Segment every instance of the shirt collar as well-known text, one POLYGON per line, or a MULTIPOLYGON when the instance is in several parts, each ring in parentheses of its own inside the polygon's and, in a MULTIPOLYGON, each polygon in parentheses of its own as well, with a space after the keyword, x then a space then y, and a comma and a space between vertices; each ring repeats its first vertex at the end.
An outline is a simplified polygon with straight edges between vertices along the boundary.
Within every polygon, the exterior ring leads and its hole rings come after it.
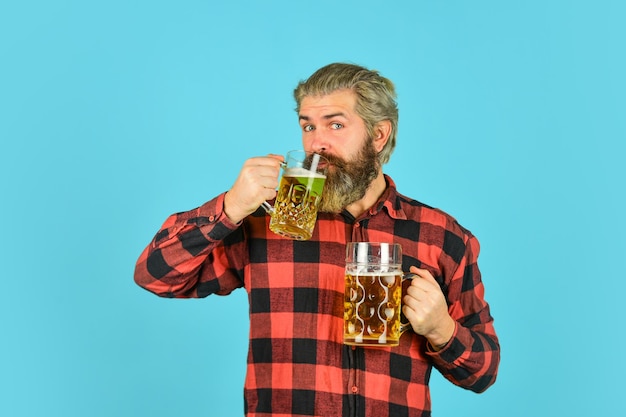
POLYGON ((385 209, 390 217, 397 220, 406 220, 407 217, 400 203, 400 198, 393 180, 386 174, 384 175, 387 186, 385 190, 377 202, 368 211, 369 216, 373 216, 385 209))

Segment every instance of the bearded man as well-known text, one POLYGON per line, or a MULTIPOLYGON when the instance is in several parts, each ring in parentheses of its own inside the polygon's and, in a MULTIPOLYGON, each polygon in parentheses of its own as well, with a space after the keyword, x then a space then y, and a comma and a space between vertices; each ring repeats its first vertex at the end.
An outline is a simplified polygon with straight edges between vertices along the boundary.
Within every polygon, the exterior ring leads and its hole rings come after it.
POLYGON ((248 417, 291 416, 364 416, 371 417, 432 415, 428 383, 433 366, 455 385, 480 393, 495 382, 501 352, 477 264, 479 245, 477 239, 448 214, 400 194, 391 178, 382 172, 396 145, 398 114, 393 83, 376 72, 353 64, 336 63, 323 67, 297 86, 294 93, 304 149, 325 156, 330 162, 313 237, 305 241, 287 240, 268 231, 269 217, 259 206, 275 197, 283 157, 275 154, 247 159, 231 189, 195 209, 170 216, 137 261, 134 280, 144 288, 162 297, 205 297, 211 294, 226 295, 243 286, 249 295, 250 341, 244 393, 245 413, 248 417), (411 326, 396 347, 374 348, 347 346, 343 341, 345 247, 348 242, 382 242, 402 244, 402 269, 416 276, 403 291, 403 312, 411 326))

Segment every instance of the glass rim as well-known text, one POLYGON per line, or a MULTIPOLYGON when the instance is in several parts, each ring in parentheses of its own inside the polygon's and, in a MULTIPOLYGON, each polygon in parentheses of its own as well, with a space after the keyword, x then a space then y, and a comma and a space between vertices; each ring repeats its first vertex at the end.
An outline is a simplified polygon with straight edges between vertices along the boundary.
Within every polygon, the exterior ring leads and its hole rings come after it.
POLYGON ((402 262, 402 248, 399 243, 377 242, 349 242, 346 246, 346 255, 345 260, 347 264, 368 265, 374 264, 387 265, 400 265, 402 262))

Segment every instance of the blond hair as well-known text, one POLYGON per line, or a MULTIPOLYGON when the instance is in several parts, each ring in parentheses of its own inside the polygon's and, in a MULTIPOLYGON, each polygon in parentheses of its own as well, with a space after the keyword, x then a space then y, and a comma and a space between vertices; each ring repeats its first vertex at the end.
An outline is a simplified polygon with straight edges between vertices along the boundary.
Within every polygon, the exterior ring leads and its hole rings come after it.
POLYGON ((388 141, 378 155, 381 165, 388 162, 396 144, 398 117, 395 88, 392 82, 375 71, 357 65, 344 63, 333 63, 319 69, 306 80, 299 83, 294 91, 294 96, 297 106, 295 111, 299 112, 302 100, 308 96, 323 96, 342 89, 348 89, 354 92, 357 96, 355 110, 364 121, 370 138, 374 136, 374 131, 377 124, 382 121, 389 120, 392 127, 388 141))

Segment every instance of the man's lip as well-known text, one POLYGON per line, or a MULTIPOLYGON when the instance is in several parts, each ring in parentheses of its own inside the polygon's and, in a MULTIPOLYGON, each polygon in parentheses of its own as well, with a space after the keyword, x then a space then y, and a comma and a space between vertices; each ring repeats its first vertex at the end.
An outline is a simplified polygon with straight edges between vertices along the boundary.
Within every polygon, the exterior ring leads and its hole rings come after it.
POLYGON ((322 153, 318 153, 316 154, 322 157, 317 161, 317 167, 324 169, 327 169, 328 167, 334 165, 330 161, 327 155, 321 154, 322 153))

